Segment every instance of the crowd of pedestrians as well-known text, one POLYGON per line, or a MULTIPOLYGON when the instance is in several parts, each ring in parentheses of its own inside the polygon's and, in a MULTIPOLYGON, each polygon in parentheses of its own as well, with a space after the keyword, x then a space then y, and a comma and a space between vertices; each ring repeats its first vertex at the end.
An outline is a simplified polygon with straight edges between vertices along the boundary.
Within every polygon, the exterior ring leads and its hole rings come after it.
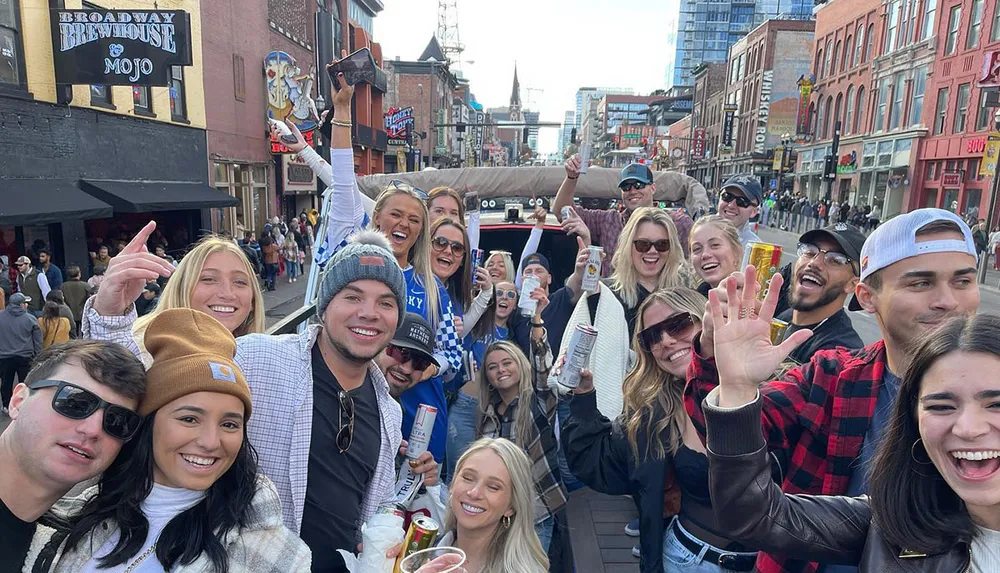
POLYGON ((549 253, 538 251, 547 214, 542 209, 521 254, 496 251, 477 267, 471 258, 480 230, 454 189, 421 190, 394 181, 374 200, 360 193, 353 171, 351 88, 343 79, 334 99, 329 164, 292 127, 292 148, 325 182, 337 208, 327 216, 325 235, 308 239, 314 220, 274 221, 261 237, 206 237, 177 262, 147 247, 157 228, 152 221, 108 258, 96 294, 54 297, 45 262, 21 264, 19 271, 45 301, 39 321, 30 314, 34 291, 13 293, 0 317, 0 368, 11 425, 0 435, 0 571, 347 571, 339 550, 357 553, 363 526, 395 497, 400 471, 422 476, 425 491, 441 490, 440 544, 464 550, 464 573, 544 573, 568 537, 564 515, 570 489, 581 486, 633 499, 640 518, 631 525, 641 572, 901 570, 958 572, 1000 571, 1000 426, 995 421, 1000 385, 991 375, 1000 365, 1000 318, 980 314, 976 264, 984 250, 965 221, 946 210, 920 209, 880 222, 877 211, 765 196, 755 176, 736 175, 721 186, 715 215, 698 218, 653 206, 654 178, 647 165, 632 164, 620 171, 621 210, 588 210, 573 201, 581 160, 571 157, 553 205, 563 233, 575 235, 578 250, 572 275, 562 285, 554 283, 549 253), (322 266, 314 319, 296 335, 264 335, 263 293, 282 275, 295 282, 308 259, 322 266), (739 267, 757 217, 800 233, 794 262, 773 275, 762 299, 755 266, 739 267), (573 334, 597 330, 592 351, 575 384, 565 374, 573 334), (425 453, 407 459, 407 440, 429 406, 436 412, 425 453), (849 311, 874 314, 883 338, 866 346, 852 326, 849 311), (587 286, 595 245, 603 249, 603 279, 587 286), (73 331, 63 306, 80 322, 80 339, 66 341, 73 331), (772 340, 775 318, 788 326, 772 340))
POLYGON ((811 199, 800 193, 796 194, 786 191, 780 195, 776 192, 771 192, 763 201, 760 213, 760 224, 796 233, 800 233, 838 223, 847 223, 866 233, 873 231, 879 226, 882 216, 879 205, 852 205, 846 200, 839 202, 823 198, 811 199))

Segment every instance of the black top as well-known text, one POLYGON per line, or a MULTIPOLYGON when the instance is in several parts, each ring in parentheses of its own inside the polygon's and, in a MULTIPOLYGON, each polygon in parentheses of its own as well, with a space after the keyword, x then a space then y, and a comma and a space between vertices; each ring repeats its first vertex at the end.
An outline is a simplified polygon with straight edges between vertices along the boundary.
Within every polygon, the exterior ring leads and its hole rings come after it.
POLYGON ((792 310, 790 309, 780 314, 777 318, 789 323, 783 338, 784 341, 795 331, 803 329, 812 329, 814 335, 794 350, 789 357, 799 364, 806 364, 816 352, 841 347, 852 349, 859 349, 865 346, 862 340, 855 329, 846 310, 842 308, 833 315, 818 324, 812 325, 798 325, 792 324, 792 310))
POLYGON ((607 290, 614 294, 623 307, 624 313, 628 328, 629 341, 631 341, 634 334, 638 316, 638 310, 650 293, 643 285, 637 283, 638 293, 636 306, 631 308, 627 307, 619 292, 611 288, 609 280, 604 280, 604 289, 588 297, 587 301, 592 325, 596 319, 596 313, 601 293, 607 290))
MULTIPOLYGON (((556 353, 561 346, 561 341, 574 309, 573 300, 574 293, 571 288, 563 286, 554 292, 550 293, 549 304, 542 312, 542 320, 544 321, 548 338, 549 346, 556 353)), ((517 308, 508 320, 511 337, 519 346, 526 356, 530 356, 530 321, 534 318, 521 315, 517 308)))
POLYGON ((36 526, 34 522, 24 522, 10 512, 6 505, 0 499, 0 573, 19 573, 23 566, 25 557, 28 551, 36 526))
MULTIPOLYGON (((342 549, 357 553, 356 533, 359 526, 361 506, 380 454, 381 436, 380 427, 381 421, 373 382, 369 375, 359 388, 348 392, 353 400, 355 412, 353 442, 342 455, 339 451, 335 440, 340 427, 340 401, 338 397, 342 387, 325 363, 317 342, 312 350, 313 388, 313 415, 306 494, 300 536, 313 552, 312 572, 347 572, 343 560, 335 550, 342 549)), ((343 419, 345 425, 348 421, 346 414, 343 419)))
POLYGON ((682 491, 683 498, 689 498, 709 506, 711 505, 711 501, 708 480, 708 459, 706 455, 690 449, 682 444, 674 455, 674 466, 676 481, 682 491))

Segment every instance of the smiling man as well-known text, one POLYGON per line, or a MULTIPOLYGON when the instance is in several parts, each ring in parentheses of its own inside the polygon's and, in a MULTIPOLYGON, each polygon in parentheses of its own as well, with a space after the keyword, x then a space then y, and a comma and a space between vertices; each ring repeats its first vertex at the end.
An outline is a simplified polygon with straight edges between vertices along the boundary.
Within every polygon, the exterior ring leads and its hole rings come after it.
POLYGON ((806 363, 818 351, 842 347, 850 349, 862 348, 864 344, 843 307, 847 297, 854 292, 859 281, 861 252, 866 238, 856 227, 841 223, 832 226, 807 232, 800 237, 797 251, 798 257, 793 267, 789 296, 791 308, 776 318, 790 323, 784 334, 783 341, 797 330, 810 329, 814 335, 790 354, 790 358, 799 364, 806 363))
POLYGON ((125 441, 139 425, 139 417, 135 410, 146 389, 145 371, 138 359, 121 346, 108 342, 85 340, 75 340, 66 344, 54 346, 40 354, 35 366, 14 390, 10 406, 11 423, 0 436, 0 554, 0 573, 20 572, 35 529, 35 522, 57 501, 79 483, 100 475, 117 456, 125 441))
MULTIPOLYGON (((860 251, 859 280, 851 306, 876 316, 883 339, 858 350, 839 348, 816 352, 806 364, 787 371, 779 381, 736 379, 723 404, 716 389, 719 374, 713 355, 715 329, 708 314, 700 338, 695 341, 685 389, 685 406, 698 432, 704 437, 703 403, 734 408, 755 401, 758 391, 763 399, 762 429, 769 449, 781 470, 783 492, 857 496, 868 493, 867 472, 897 399, 902 371, 914 342, 950 316, 976 313, 981 298, 976 280, 977 252, 970 228, 954 213, 938 209, 919 209, 890 219, 870 235, 860 251)), ((762 573, 814 571, 818 565, 762 553, 756 564, 762 573)), ((799 288, 799 303, 815 299, 817 288, 799 288)), ((856 572, 856 568, 826 564, 824 573, 856 572)), ((752 336, 763 335, 758 328, 752 336)), ((742 366, 734 370, 746 373, 742 366)))
POLYGON ((750 227, 749 221, 757 214, 763 199, 763 192, 760 182, 753 175, 741 174, 732 177, 725 182, 720 191, 718 209, 719 214, 732 223, 739 233, 741 242, 745 248, 750 242, 760 242, 759 238, 750 227))

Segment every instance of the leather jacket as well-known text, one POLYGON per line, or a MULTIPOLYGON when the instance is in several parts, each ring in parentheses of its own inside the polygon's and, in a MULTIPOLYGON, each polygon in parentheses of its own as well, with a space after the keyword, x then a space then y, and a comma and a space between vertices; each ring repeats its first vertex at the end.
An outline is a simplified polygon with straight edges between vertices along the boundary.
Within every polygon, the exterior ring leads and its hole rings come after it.
POLYGON ((704 400, 710 468, 710 484, 712 503, 720 533, 766 552, 814 562, 858 566, 860 573, 964 573, 970 569, 971 547, 959 542, 946 553, 925 555, 891 545, 884 539, 877 524, 872 521, 872 513, 867 497, 785 495, 772 479, 766 445, 760 430, 762 400, 759 394, 755 402, 736 409, 723 409, 716 407, 717 389, 704 400))

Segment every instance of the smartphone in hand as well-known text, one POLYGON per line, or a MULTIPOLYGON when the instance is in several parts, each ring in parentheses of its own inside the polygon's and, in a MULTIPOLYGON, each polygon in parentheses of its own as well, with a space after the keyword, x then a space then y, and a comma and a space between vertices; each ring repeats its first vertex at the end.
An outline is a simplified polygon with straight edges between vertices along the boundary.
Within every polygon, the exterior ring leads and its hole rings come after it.
POLYGON ((284 122, 276 120, 272 118, 268 118, 269 124, 276 129, 279 135, 279 140, 285 144, 293 144, 297 142, 296 138, 288 127, 284 122))
POLYGON ((334 63, 328 64, 326 68, 335 88, 338 92, 342 87, 337 77, 337 73, 343 73, 346 83, 351 86, 364 82, 371 84, 375 82, 375 75, 378 68, 374 58, 369 48, 365 47, 334 63))

